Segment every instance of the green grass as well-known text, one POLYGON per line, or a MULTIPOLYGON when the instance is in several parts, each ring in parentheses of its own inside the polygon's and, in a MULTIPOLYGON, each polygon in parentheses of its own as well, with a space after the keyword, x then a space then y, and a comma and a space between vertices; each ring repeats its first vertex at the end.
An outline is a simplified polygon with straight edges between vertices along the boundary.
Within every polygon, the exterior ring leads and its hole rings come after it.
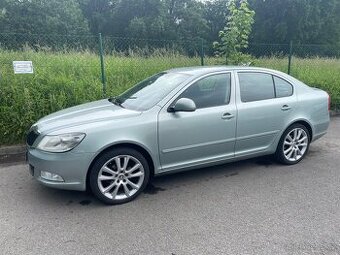
MULTIPOLYGON (((102 98, 102 89, 99 56, 89 52, 78 53, 74 52, 57 53, 45 52, 34 52, 29 50, 20 52, 6 51, 0 51, 0 145, 22 143, 28 128, 41 117, 55 111, 78 104, 102 98), (32 60, 34 65, 34 74, 13 74, 12 60, 32 60)), ((167 56, 163 55, 146 58, 136 56, 130 57, 118 56, 105 56, 105 62, 107 81, 107 95, 117 95, 141 80, 153 74, 174 67, 191 66, 200 65, 200 58, 189 58, 175 54, 167 56)), ((311 59, 297 59, 293 58, 292 75, 312 86, 322 88, 331 94, 333 102, 333 107, 340 107, 340 60, 315 58, 311 59)), ((276 69, 287 72, 287 59, 273 58, 254 59, 254 65, 276 69)), ((206 62, 211 65, 221 62, 217 59, 207 57, 206 62)))
MULTIPOLYGON (((340 109, 340 59, 330 58, 306 58, 304 59, 292 57, 291 75, 305 83, 310 86, 320 88, 326 91, 330 94, 332 101, 332 109, 340 109)), ((254 64, 258 66, 266 67, 286 72, 288 68, 287 63, 287 59, 267 58, 263 59, 258 59, 254 61, 254 64)))

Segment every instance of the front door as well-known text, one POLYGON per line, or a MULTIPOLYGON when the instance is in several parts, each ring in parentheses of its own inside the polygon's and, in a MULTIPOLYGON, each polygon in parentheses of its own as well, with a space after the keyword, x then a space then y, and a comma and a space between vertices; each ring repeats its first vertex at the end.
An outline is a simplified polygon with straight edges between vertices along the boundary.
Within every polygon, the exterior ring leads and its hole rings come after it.
POLYGON ((214 161, 219 161, 233 157, 234 153, 237 112, 235 105, 235 87, 232 81, 231 73, 217 73, 200 79, 192 84, 161 110, 158 117, 159 125, 159 147, 160 159, 163 171, 169 171, 175 169, 189 167, 214 161), (187 98, 191 99, 195 102, 197 109, 193 112, 169 112, 168 107, 172 105, 180 98, 187 98))

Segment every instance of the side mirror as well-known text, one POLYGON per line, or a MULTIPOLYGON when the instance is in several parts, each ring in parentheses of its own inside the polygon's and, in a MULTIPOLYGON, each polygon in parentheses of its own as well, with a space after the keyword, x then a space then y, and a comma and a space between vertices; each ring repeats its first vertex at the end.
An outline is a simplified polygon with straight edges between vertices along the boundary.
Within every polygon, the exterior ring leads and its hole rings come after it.
POLYGON ((169 111, 172 112, 177 112, 181 111, 186 112, 192 112, 196 110, 196 106, 194 101, 188 98, 179 98, 181 99, 177 100, 175 104, 169 108, 169 111))

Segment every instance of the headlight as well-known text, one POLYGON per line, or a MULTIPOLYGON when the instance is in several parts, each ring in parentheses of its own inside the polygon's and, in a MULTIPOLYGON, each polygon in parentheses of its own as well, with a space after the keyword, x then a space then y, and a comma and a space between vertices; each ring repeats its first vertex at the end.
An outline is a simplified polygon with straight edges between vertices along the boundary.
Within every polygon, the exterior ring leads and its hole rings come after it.
POLYGON ((43 137, 43 138, 38 145, 37 148, 38 149, 49 152, 65 152, 70 150, 74 148, 84 139, 85 135, 84 133, 69 133, 71 134, 52 135, 54 136, 47 135, 43 137))

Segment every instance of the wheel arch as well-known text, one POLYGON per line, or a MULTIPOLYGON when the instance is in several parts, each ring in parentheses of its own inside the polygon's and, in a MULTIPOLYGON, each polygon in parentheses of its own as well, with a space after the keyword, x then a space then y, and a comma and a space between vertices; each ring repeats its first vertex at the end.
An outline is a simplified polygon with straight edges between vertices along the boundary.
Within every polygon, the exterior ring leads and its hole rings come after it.
POLYGON ((306 151, 308 151, 309 145, 311 142, 313 138, 313 128, 309 121, 302 119, 298 119, 300 120, 295 120, 290 123, 283 131, 276 147, 275 156, 278 161, 286 165, 290 165, 295 164, 299 162, 303 159, 306 154, 305 151, 303 155, 300 159, 295 159, 295 161, 291 161, 283 157, 283 145, 286 133, 288 135, 288 131, 292 130, 293 126, 297 124, 304 126, 307 130, 307 134, 310 138, 310 140, 308 144, 307 145, 306 151))
POLYGON ((135 150, 139 152, 144 156, 148 163, 150 168, 150 178, 154 178, 153 177, 155 173, 155 169, 154 160, 153 160, 151 155, 147 149, 142 146, 142 145, 131 142, 122 142, 120 143, 112 144, 102 149, 92 160, 87 170, 86 179, 86 190, 90 190, 89 177, 91 168, 98 158, 106 152, 113 149, 118 148, 130 148, 135 150))
POLYGON ((312 126, 310 122, 304 119, 299 119, 297 120, 296 120, 292 122, 284 129, 283 133, 291 126, 295 124, 300 124, 306 127, 308 131, 310 137, 310 141, 314 140, 313 139, 313 136, 314 134, 312 126))

